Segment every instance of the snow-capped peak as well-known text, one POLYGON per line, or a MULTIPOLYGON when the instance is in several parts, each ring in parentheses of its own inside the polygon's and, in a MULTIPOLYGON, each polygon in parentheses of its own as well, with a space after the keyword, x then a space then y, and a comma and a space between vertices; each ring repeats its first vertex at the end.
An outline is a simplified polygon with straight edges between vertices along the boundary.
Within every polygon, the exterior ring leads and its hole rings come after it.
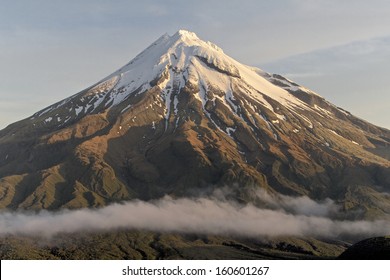
MULTIPOLYGON (((98 82, 89 89, 39 112, 35 116, 43 116, 50 115, 52 111, 62 106, 66 106, 66 111, 77 118, 81 114, 91 114, 117 106, 130 97, 145 92, 155 86, 160 87, 162 100, 166 107, 165 118, 168 119, 171 112, 172 93, 174 86, 180 93, 180 89, 190 84, 200 91, 194 95, 204 107, 209 100, 215 102, 215 98, 210 100, 207 91, 213 89, 223 93, 223 97, 219 96, 224 105, 237 115, 237 105, 231 100, 235 100, 233 87, 242 92, 246 92, 255 100, 274 113, 276 118, 283 119, 277 112, 277 107, 274 102, 270 102, 270 98, 285 107, 294 110, 298 108, 310 109, 307 104, 294 96, 286 89, 275 84, 268 78, 266 73, 256 68, 244 65, 228 56, 215 44, 201 40, 195 33, 185 30, 180 30, 171 36, 164 34, 127 64, 117 71, 98 82)), ((69 120, 74 117, 62 116, 61 120, 69 120)), ((174 111, 176 111, 177 99, 175 105, 174 111)))
POLYGON ((117 87, 130 85, 130 88, 134 90, 137 89, 143 85, 147 85, 158 77, 169 68, 173 68, 177 72, 185 72, 196 63, 194 59, 202 60, 206 64, 214 66, 221 71, 235 76, 239 76, 238 69, 233 65, 237 62, 225 55, 221 49, 211 42, 206 42, 198 38, 196 34, 192 32, 184 30, 180 30, 171 36, 166 34, 162 36, 127 64, 116 72, 105 78, 95 85, 96 86, 107 81, 115 76, 120 76, 120 80, 117 87))
POLYGON ((199 40, 198 36, 193 32, 186 30, 180 29, 182 30, 179 30, 171 37, 178 38, 176 37, 185 38, 199 40))

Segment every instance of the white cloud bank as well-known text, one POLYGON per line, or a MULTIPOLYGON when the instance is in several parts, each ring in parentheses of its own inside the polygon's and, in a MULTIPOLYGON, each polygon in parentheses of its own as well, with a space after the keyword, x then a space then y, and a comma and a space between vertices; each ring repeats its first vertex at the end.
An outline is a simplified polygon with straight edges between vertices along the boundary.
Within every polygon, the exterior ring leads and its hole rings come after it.
POLYGON ((315 202, 306 197, 295 198, 283 197, 278 202, 269 200, 274 206, 278 205, 279 209, 261 209, 250 204, 245 205, 208 198, 190 199, 174 199, 166 197, 152 202, 134 201, 121 204, 115 204, 99 209, 64 210, 56 213, 46 211, 42 211, 36 214, 4 212, 0 214, 0 235, 15 234, 26 234, 50 237, 58 233, 71 233, 83 231, 102 231, 120 229, 130 229, 147 230, 163 232, 172 232, 228 235, 250 237, 291 235, 296 236, 306 236, 336 238, 344 236, 351 237, 365 237, 390 234, 390 222, 385 220, 371 221, 349 221, 333 220, 327 215, 335 209, 334 203, 330 200, 320 203, 315 202))

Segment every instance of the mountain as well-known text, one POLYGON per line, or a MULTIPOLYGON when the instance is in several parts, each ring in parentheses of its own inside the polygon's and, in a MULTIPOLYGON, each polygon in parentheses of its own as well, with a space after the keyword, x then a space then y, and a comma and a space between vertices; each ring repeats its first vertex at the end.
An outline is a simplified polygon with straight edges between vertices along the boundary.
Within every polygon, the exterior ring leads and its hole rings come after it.
POLYGON ((390 214, 390 131, 371 124, 330 103, 317 94, 279 75, 267 73, 259 69, 241 64, 227 55, 213 43, 201 41, 193 32, 181 30, 171 36, 165 34, 119 70, 86 89, 0 131, 0 207, 14 209, 47 209, 97 207, 112 202, 137 198, 146 200, 168 195, 175 197, 204 194, 222 187, 228 187, 231 196, 238 201, 260 203, 252 193, 257 189, 294 196, 306 195, 316 200, 330 198, 339 203, 342 209, 354 217, 374 218, 390 214))

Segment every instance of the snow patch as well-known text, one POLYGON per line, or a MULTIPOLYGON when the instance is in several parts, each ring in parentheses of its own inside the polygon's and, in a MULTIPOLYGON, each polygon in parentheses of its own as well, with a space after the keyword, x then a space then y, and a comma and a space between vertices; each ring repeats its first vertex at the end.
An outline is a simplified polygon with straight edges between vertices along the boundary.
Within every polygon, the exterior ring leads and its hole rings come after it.
POLYGON ((121 114, 122 113, 128 110, 132 105, 130 105, 132 104, 128 105, 123 109, 121 110, 121 114))
POLYGON ((301 114, 297 114, 298 116, 306 122, 308 123, 308 127, 312 129, 313 129, 313 125, 311 121, 305 116, 301 114))
POLYGON ((328 129, 330 132, 338 136, 339 137, 341 137, 344 138, 335 131, 330 129, 328 129))
POLYGON ((284 115, 275 113, 276 116, 279 120, 286 121, 286 116, 284 115))
POLYGON ((234 104, 235 99, 233 94, 232 89, 231 89, 227 91, 225 95, 225 99, 229 104, 232 109, 233 109, 235 114, 237 114, 238 110, 238 106, 234 104))
POLYGON ((119 79, 119 76, 116 75, 112 77, 102 82, 101 82, 88 91, 84 96, 96 95, 97 94, 106 93, 110 91, 117 83, 119 79))
POLYGON ((77 107, 76 106, 75 111, 76 116, 77 116, 82 112, 84 108, 82 107, 77 107))
POLYGON ((331 118, 333 118, 333 113, 315 104, 314 107, 317 111, 321 112, 322 114, 331 118))
POLYGON ((232 137, 232 133, 236 131, 236 128, 233 128, 229 127, 227 128, 226 129, 226 133, 230 136, 232 137))

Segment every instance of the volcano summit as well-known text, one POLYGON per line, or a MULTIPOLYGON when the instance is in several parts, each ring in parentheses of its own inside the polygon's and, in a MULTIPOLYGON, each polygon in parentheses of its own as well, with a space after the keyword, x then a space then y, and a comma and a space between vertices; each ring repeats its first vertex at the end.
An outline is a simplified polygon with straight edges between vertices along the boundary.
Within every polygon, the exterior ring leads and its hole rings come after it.
POLYGON ((192 32, 181 30, 171 36, 165 34, 122 68, 88 88, 0 131, 0 207, 12 209, 47 209, 97 207, 113 202, 137 198, 147 200, 164 196, 183 197, 206 193, 223 187, 230 189, 230 196, 241 202, 257 202, 251 191, 261 189, 269 193, 296 196, 305 195, 315 200, 331 199, 337 202, 343 211, 356 218, 372 218, 390 215, 390 131, 368 123, 333 105, 317 94, 277 74, 269 74, 257 68, 243 65, 227 55, 216 45, 201 40, 192 32))

